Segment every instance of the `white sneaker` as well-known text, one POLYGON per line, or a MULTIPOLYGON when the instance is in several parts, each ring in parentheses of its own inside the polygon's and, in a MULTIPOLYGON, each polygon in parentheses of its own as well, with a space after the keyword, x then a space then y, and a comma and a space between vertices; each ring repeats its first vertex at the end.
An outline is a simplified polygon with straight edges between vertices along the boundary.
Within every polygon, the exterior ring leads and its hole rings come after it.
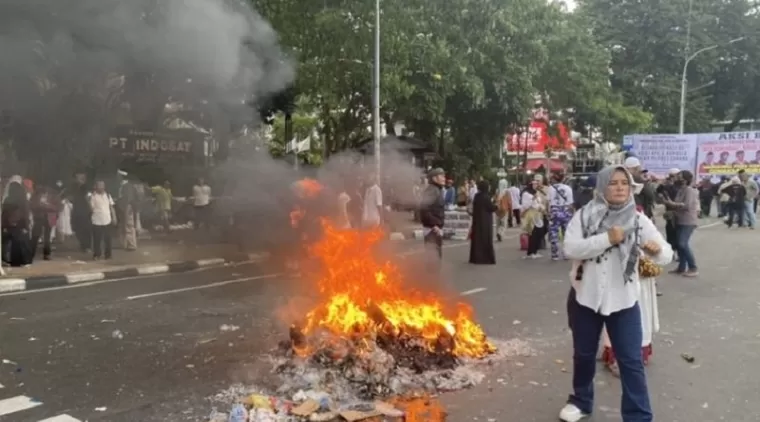
POLYGON ((533 257, 532 255, 533 259, 538 259, 543 257, 543 255, 536 253, 538 254, 534 254, 533 257))
POLYGON ((559 414, 559 419, 564 422, 577 422, 589 416, 589 415, 584 413, 578 408, 575 405, 568 403, 562 409, 559 414))

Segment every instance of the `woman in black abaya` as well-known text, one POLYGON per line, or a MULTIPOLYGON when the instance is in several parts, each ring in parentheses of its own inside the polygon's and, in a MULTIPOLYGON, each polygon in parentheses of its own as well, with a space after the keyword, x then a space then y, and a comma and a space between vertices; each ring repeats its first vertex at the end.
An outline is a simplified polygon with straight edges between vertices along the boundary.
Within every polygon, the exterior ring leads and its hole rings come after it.
POLYGON ((489 184, 485 181, 480 181, 477 185, 478 191, 474 198, 472 208, 472 222, 471 233, 470 256, 469 262, 473 264, 484 264, 491 265, 495 264, 495 254, 493 240, 493 213, 497 210, 497 206, 493 203, 489 191, 489 184))

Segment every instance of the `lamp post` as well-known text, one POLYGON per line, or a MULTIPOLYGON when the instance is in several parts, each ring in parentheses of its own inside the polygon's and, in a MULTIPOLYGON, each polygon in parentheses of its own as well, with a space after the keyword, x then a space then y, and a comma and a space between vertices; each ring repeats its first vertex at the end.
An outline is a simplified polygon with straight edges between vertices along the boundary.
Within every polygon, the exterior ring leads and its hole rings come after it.
MULTIPOLYGON (((687 71, 688 66, 693 59, 703 52, 715 49, 724 46, 716 44, 711 46, 700 49, 687 57, 684 63, 681 82, 679 119, 679 134, 684 134, 686 98, 688 89, 687 71)), ((723 45, 729 45, 743 40, 746 37, 740 37, 732 40, 723 45)))
POLYGON ((375 3, 374 54, 373 79, 373 124, 374 146, 374 151, 376 166, 377 179, 379 184, 381 179, 380 146, 381 137, 380 130, 380 40, 380 15, 381 9, 380 4, 380 0, 376 0, 375 3))

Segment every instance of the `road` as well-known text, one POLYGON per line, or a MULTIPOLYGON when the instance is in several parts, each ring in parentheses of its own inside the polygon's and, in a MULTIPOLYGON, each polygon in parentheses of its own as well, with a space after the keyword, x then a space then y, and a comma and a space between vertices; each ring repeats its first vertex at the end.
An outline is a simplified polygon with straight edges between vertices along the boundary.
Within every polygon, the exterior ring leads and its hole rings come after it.
MULTIPOLYGON (((260 357, 283 339, 286 330, 276 312, 289 301, 299 281, 275 274, 263 264, 225 267, 179 275, 157 276, 48 291, 0 296, 0 359, 0 421, 37 422, 51 417, 53 422, 203 421, 210 411, 209 397, 236 383, 263 384, 270 368, 260 357)), ((758 233, 712 225, 696 231, 694 242, 701 274, 697 280, 665 275, 659 279, 662 330, 655 340, 655 356, 647 372, 657 421, 760 421, 760 403, 754 399, 760 370, 756 364, 760 342, 760 292, 755 283, 760 264, 755 256, 758 233), (687 363, 680 354, 693 354, 695 363, 687 363)), ((569 390, 571 350, 563 304, 569 287, 567 262, 522 261, 514 237, 499 245, 497 266, 477 267, 466 264, 467 248, 452 244, 445 250, 447 273, 457 289, 467 293, 489 335, 501 339, 522 338, 538 353, 531 357, 510 358, 494 367, 483 384, 469 390, 444 395, 451 421, 553 421, 569 390)), ((599 371, 595 421, 618 420, 620 385, 609 373, 599 371)), ((412 253, 420 246, 414 242, 400 242, 405 253, 412 253)))

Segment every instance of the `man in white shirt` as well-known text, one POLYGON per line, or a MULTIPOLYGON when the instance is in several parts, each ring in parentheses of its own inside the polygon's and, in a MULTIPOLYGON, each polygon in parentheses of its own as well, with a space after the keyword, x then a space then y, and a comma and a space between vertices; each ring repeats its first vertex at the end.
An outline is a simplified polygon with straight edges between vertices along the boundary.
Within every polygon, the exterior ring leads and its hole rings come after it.
POLYGON ((549 235, 551 255, 552 260, 561 260, 559 244, 561 237, 567 229, 567 227, 572 217, 574 200, 572 188, 563 182, 565 178, 564 173, 555 173, 552 178, 554 183, 549 186, 548 191, 549 214, 550 218, 548 237, 549 235))
POLYGON ((378 184, 376 175, 370 175, 368 179, 368 187, 364 196, 364 203, 362 219, 362 226, 369 228, 379 226, 382 222, 383 205, 382 190, 378 184))
POLYGON ((106 191, 105 181, 100 180, 95 182, 95 188, 89 197, 89 201, 91 212, 92 231, 93 241, 93 256, 95 260, 99 260, 103 255, 106 259, 110 259, 112 255, 112 246, 111 237, 112 225, 116 224, 114 208, 115 203, 112 198, 106 191))
POLYGON ((193 187, 194 222, 194 228, 198 229, 204 224, 206 229, 210 229, 210 212, 211 190, 210 186, 206 184, 205 180, 203 178, 199 178, 197 182, 193 187))

